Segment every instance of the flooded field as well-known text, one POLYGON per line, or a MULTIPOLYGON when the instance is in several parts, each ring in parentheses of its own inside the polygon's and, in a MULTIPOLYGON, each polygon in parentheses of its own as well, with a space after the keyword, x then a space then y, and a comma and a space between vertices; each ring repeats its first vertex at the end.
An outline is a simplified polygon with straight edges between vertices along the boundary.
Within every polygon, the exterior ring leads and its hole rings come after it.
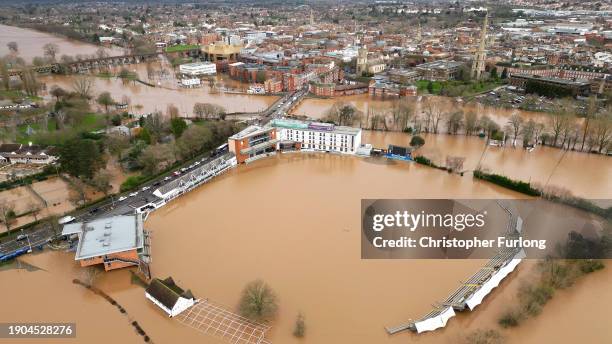
MULTIPOLYGON (((478 260, 360 260, 360 198, 434 198, 438 197, 515 198, 520 195, 495 186, 410 163, 319 154, 286 154, 242 166, 153 213, 146 222, 146 228, 153 233, 153 275, 157 277, 171 276, 181 285, 192 290, 198 298, 209 298, 234 310, 244 284, 259 277, 271 285, 279 299, 279 314, 268 337, 272 343, 299 343, 291 334, 297 312, 304 312, 308 332, 303 343, 454 343, 468 331, 483 328, 497 328, 496 318, 514 298, 522 280, 528 278, 534 263, 528 260, 474 312, 458 315, 444 330, 424 335, 405 333, 389 337, 383 328, 425 314, 436 300, 441 299, 463 279, 483 264, 478 260)), ((123 315, 100 297, 71 282, 73 278, 87 278, 85 272, 77 266, 71 253, 46 252, 21 258, 26 262, 41 267, 40 271, 10 270, 0 272, 3 281, 16 281, 0 284, 0 294, 30 295, 25 299, 8 300, 2 305, 12 313, 0 312, 0 322, 34 320, 79 321, 78 343, 137 342, 142 341, 125 318, 137 321, 155 343, 187 342, 222 343, 212 337, 203 335, 168 318, 145 299, 142 287, 131 283, 128 269, 99 275, 95 283, 126 309, 128 316, 123 315)), ((597 304, 612 305, 612 294, 607 289, 612 279, 611 269, 589 276, 570 290, 562 292, 546 307, 541 315, 515 330, 501 331, 511 343, 538 343, 553 336, 561 343, 574 343, 579 332, 596 342, 612 341, 612 335, 595 321, 581 315, 597 304), (569 325, 558 329, 559 322, 569 325)))
MULTIPOLYGON (((24 59, 26 63, 30 63, 34 57, 44 57, 43 46, 48 43, 52 43, 58 45, 59 49, 57 56, 58 58, 62 55, 76 56, 77 54, 86 55, 90 55, 95 54, 100 47, 95 45, 72 40, 33 30, 3 25, 0 24, 0 57, 10 53, 6 43, 13 42, 17 42, 18 46, 18 56, 24 59)), ((106 52, 110 55, 123 55, 123 49, 116 48, 106 48, 106 52)))
MULTIPOLYGON (((51 178, 49 179, 31 184, 31 190, 24 186, 0 192, 0 200, 5 200, 14 206, 14 210, 18 215, 29 212, 34 208, 41 209, 36 218, 41 218, 52 215, 59 215, 75 208, 70 201, 71 190, 69 185, 63 180, 59 178, 51 178)), ((26 215, 18 217, 10 227, 19 227, 35 220, 34 215, 26 215)), ((0 228, 0 232, 7 230, 3 224, 0 228)))
MULTIPOLYGON (((332 106, 337 102, 347 103, 352 105, 364 114, 367 114, 369 109, 375 112, 383 112, 392 108, 394 100, 390 99, 375 98, 366 94, 326 99, 310 98, 304 100, 293 110, 292 114, 318 119, 323 118, 332 106)), ((477 103, 468 103, 458 102, 452 98, 436 96, 431 96, 442 110, 446 112, 456 111, 458 109, 462 109, 465 113, 469 112, 473 112, 480 116, 486 115, 502 127, 507 123, 509 117, 516 112, 526 119, 532 118, 536 121, 544 121, 546 114, 537 112, 488 107, 477 103)), ((425 97, 410 97, 401 100, 412 103, 416 113, 419 114, 423 112, 421 104, 425 97)))
MULTIPOLYGON (((445 165, 447 156, 465 157, 464 170, 469 171, 476 169, 479 164, 486 170, 512 178, 544 185, 548 180, 548 185, 564 188, 579 196, 594 199, 609 198, 612 187, 612 158, 603 155, 589 154, 573 151, 566 151, 544 146, 539 146, 531 153, 519 147, 515 148, 508 146, 502 148, 498 147, 486 146, 485 140, 474 136, 454 135, 443 135, 423 134, 426 144, 416 152, 426 157, 439 165, 445 165)), ((370 143, 377 147, 386 148, 390 144, 409 146, 411 136, 407 134, 398 132, 363 131, 362 142, 370 143)))
MULTIPOLYGON (((130 113, 149 113, 157 111, 165 112, 170 104, 177 106, 182 116, 193 116, 193 108, 196 103, 210 103, 223 106, 228 113, 235 112, 254 112, 263 110, 267 108, 279 98, 272 96, 261 96, 220 92, 210 92, 210 87, 206 86, 199 88, 190 89, 158 87, 153 87, 132 81, 125 82, 117 78, 105 78, 95 77, 93 91, 96 94, 106 91, 110 92, 113 98, 120 102, 126 95, 130 101, 130 113)), ((55 84, 69 91, 73 88, 74 76, 66 76, 54 75, 39 78, 46 83, 49 90, 55 84)), ((232 82, 219 77, 219 83, 231 84, 232 82)), ((140 64, 138 68, 130 67, 137 71, 145 67, 140 64)), ((172 82, 165 82, 172 85, 172 82)))

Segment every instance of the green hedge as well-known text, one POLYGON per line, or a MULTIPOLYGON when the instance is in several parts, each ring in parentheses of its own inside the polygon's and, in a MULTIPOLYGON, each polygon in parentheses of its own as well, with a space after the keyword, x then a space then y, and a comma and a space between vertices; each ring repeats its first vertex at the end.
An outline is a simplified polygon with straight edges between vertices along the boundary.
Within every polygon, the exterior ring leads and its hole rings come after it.
POLYGON ((532 196, 539 196, 541 195, 540 191, 536 189, 531 187, 530 184, 522 181, 516 181, 502 175, 492 174, 487 173, 480 171, 474 171, 473 175, 474 177, 480 179, 496 184, 509 189, 519 192, 532 196))

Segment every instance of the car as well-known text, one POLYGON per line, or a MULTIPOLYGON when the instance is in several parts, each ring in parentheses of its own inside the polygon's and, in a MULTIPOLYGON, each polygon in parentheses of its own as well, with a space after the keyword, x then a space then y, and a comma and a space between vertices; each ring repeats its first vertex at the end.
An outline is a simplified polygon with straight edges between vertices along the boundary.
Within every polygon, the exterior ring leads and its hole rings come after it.
POLYGON ((128 197, 122 196, 118 198, 118 201, 123 201, 127 199, 127 198, 128 197))
POLYGON ((187 168, 181 168, 180 171, 183 172, 187 171, 187 168))
POLYGON ((147 190, 150 189, 150 186, 145 186, 140 190, 145 191, 147 190))
POLYGON ((201 162, 197 161, 194 163, 196 166, 200 165, 200 163, 201 162))
POLYGON ((162 180, 167 181, 173 178, 170 176, 168 176, 166 177, 162 180))
POLYGON ((138 195, 138 192, 136 191, 131 193, 130 192, 129 197, 133 197, 138 195))
POLYGON ((157 186, 161 185, 161 183, 159 180, 157 183, 156 181, 153 185, 153 186, 157 186))
POLYGON ((16 241, 21 241, 27 238, 29 236, 25 234, 21 234, 17 236, 16 241))
POLYGON ((182 173, 180 171, 176 171, 172 174, 175 176, 178 176, 182 173))

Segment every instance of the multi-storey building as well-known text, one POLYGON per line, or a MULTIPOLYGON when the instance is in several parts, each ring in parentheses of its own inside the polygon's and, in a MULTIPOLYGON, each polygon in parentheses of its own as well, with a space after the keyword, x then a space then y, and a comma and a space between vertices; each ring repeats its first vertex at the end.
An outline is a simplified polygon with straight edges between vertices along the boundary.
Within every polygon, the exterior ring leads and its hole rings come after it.
POLYGON ((270 126, 264 127, 253 125, 246 128, 240 132, 228 138, 229 151, 235 154, 238 163, 250 162, 264 156, 274 153, 278 142, 276 130, 275 128, 270 126))
POLYGON ((216 64, 209 62, 197 62, 191 63, 183 64, 179 66, 179 70, 181 74, 189 76, 212 75, 216 74, 216 64))
POLYGON ((338 126, 329 123, 309 122, 285 119, 276 119, 271 122, 271 126, 277 130, 278 137, 281 143, 293 142, 298 143, 302 150, 309 150, 341 153, 346 154, 354 154, 361 143, 361 129, 357 128, 342 126, 338 126))

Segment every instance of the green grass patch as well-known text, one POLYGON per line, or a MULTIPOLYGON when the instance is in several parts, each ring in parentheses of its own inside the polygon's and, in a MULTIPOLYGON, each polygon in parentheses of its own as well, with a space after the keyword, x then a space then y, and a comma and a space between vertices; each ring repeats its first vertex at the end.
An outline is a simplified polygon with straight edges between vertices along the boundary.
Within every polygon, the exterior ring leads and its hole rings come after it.
POLYGON ((192 50, 196 49, 200 49, 200 45, 195 44, 191 45, 181 44, 180 45, 176 45, 168 47, 165 50, 166 53, 180 52, 192 50))

